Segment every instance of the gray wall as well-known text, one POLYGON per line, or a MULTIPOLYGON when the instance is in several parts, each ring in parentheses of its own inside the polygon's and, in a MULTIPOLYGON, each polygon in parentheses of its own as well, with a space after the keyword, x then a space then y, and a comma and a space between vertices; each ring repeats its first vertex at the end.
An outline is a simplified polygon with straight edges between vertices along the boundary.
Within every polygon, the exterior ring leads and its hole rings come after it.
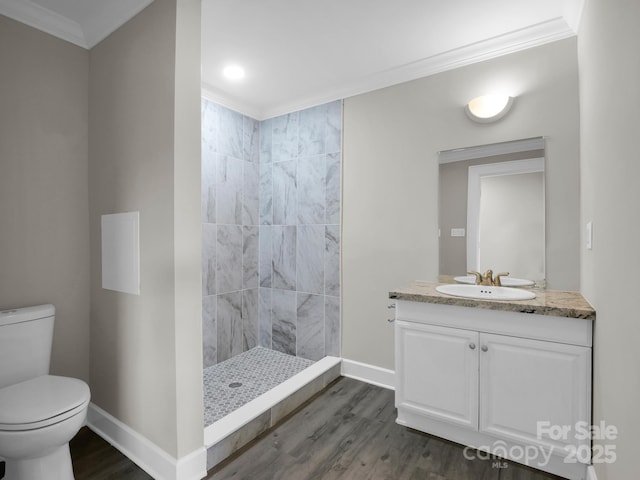
POLYGON ((201 281, 201 260, 202 256, 200 203, 201 197, 198 187, 201 180, 201 123, 199 114, 201 89, 200 69, 201 63, 201 2, 196 0, 177 0, 176 7, 174 114, 174 201, 173 218, 175 298, 174 311, 175 346, 176 358, 175 381, 177 441, 177 458, 184 457, 203 445, 202 429, 203 425, 202 358, 202 316, 200 287, 201 281))
POLYGON ((394 368, 393 328, 386 322, 389 290, 417 279, 436 280, 438 276, 438 151, 540 136, 546 136, 547 204, 555 206, 547 209, 547 275, 555 281, 548 287, 575 290, 579 289, 579 108, 578 104, 576 38, 561 41, 347 99, 344 104, 343 259, 342 357, 390 369, 394 368), (507 86, 518 99, 509 115, 494 124, 475 124, 466 117, 462 107, 472 98, 492 90, 501 85, 507 86))
POLYGON ((640 429, 640 377, 638 373, 640 354, 637 344, 640 332, 637 310, 637 281, 617 281, 622 275, 640 270, 640 250, 638 246, 640 227, 636 221, 640 204, 640 163, 637 149, 640 69, 637 55, 631 53, 640 40, 637 21, 640 16, 640 3, 633 1, 587 0, 579 36, 578 53, 580 65, 582 230, 588 221, 593 221, 593 250, 586 250, 584 237, 580 244, 582 273, 581 280, 583 293, 596 309, 594 349, 594 423, 603 421, 618 428, 619 434, 616 440, 596 440, 596 444, 613 446, 617 457, 614 463, 595 464, 598 480, 611 480, 640 478, 640 467, 637 457, 638 438, 637 433, 640 429))
POLYGON ((55 304, 56 312, 51 370, 55 374, 89 379, 89 222, 87 176, 88 166, 88 51, 4 17, 0 17, 0 308, 19 307, 48 303, 55 304))
POLYGON ((339 333, 340 283, 339 272, 341 134, 342 114, 341 102, 335 102, 259 122, 205 99, 202 103, 202 210, 203 232, 202 286, 203 298, 203 351, 205 368, 256 346, 261 346, 315 360, 328 355, 339 355, 339 333))
POLYGON ((89 173, 91 244, 91 382, 93 402, 173 456, 178 458, 202 445, 201 327, 200 272, 200 185, 199 56, 200 1, 196 0, 157 0, 90 51, 89 173), (127 211, 140 211, 141 295, 135 296, 101 289, 100 215, 127 211))

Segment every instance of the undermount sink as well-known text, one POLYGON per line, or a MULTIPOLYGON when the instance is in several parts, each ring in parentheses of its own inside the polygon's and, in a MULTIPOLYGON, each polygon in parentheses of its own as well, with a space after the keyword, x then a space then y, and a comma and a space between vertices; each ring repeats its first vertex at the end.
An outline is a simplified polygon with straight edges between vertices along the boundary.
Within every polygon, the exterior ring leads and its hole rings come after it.
POLYGON ((453 296, 476 299, 491 300, 526 300, 536 298, 536 294, 528 290, 516 288, 500 286, 469 285, 465 284, 447 284, 436 287, 436 290, 441 293, 453 296))
MULTIPOLYGON (((501 279, 502 286, 509 287, 517 287, 532 286, 536 283, 530 280, 504 276, 501 279)), ((475 285, 476 277, 473 275, 469 275, 467 276, 458 276, 454 277, 454 280, 459 283, 475 285)))

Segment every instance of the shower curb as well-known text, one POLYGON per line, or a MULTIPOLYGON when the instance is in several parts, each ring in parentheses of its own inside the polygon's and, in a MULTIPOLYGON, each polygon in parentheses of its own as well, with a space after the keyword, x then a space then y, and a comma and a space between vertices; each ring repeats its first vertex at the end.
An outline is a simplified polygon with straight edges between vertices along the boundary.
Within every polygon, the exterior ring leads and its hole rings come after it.
POLYGON ((210 470, 232 455, 261 434, 278 424, 284 418, 312 397, 321 391, 341 375, 341 358, 328 356, 318 361, 303 371, 288 379, 277 387, 246 404, 235 411, 205 428, 205 446, 207 450, 207 470, 210 470))

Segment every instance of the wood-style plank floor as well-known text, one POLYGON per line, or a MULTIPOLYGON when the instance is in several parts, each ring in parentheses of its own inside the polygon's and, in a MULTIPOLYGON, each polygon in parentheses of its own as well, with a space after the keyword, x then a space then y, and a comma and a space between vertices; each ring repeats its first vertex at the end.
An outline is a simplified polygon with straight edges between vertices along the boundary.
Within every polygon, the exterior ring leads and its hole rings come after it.
POLYGON ((75 480, 149 480, 153 478, 107 442, 86 427, 83 427, 70 443, 70 448, 74 472, 75 480))
MULTIPOLYGON (((498 468, 492 460, 465 460, 462 446, 395 424, 394 392, 346 378, 341 378, 274 429, 264 434, 238 454, 208 473, 207 480, 334 480, 561 480, 556 477, 509 462, 498 462, 502 468, 498 468)), ((76 480, 93 479, 143 480, 151 478, 125 457, 85 427, 70 444, 76 480)))

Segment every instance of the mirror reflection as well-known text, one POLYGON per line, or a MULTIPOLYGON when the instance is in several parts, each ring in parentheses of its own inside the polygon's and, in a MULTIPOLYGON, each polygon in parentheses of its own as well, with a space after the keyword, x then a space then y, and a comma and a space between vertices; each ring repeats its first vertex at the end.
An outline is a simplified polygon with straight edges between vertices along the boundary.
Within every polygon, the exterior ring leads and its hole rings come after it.
POLYGON ((515 286, 544 285, 545 273, 544 141, 540 138, 446 151, 439 154, 439 215, 440 237, 439 261, 441 280, 475 284, 476 277, 466 274, 470 271, 484 272, 491 268, 494 273, 509 272, 509 277, 502 277, 502 285, 515 286))

